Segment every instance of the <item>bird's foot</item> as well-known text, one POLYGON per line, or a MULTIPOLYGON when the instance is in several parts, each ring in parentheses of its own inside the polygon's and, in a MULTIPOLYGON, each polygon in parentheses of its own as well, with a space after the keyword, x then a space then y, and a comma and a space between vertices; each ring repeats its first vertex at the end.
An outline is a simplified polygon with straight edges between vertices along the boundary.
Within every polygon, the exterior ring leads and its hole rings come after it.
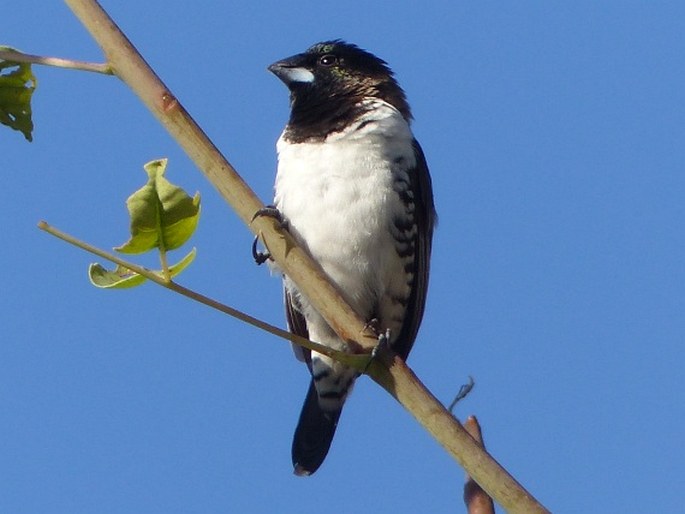
POLYGON ((383 350, 390 349, 390 339, 391 333, 390 329, 387 329, 383 332, 379 332, 377 329, 378 320, 374 319, 367 324, 367 327, 375 322, 375 326, 370 326, 370 328, 373 328, 378 335, 377 338, 377 343, 371 352, 370 357, 363 372, 366 373, 371 363, 377 356, 379 352, 383 350))
POLYGON ((380 350, 390 349, 390 341, 391 331, 389 328, 384 331, 386 332, 381 332, 378 336, 378 341, 376 345, 373 349, 371 353, 372 358, 374 359, 380 350))
MULTIPOLYGON (((284 229, 287 229, 287 223, 278 209, 274 205, 269 205, 258 210, 253 216, 252 221, 253 221, 258 217, 264 216, 271 217, 278 221, 279 225, 284 229)), ((252 255, 254 260, 257 265, 260 265, 269 260, 272 260, 271 255, 267 250, 263 252, 258 250, 257 247, 259 240, 259 234, 254 239, 252 245, 252 255)))

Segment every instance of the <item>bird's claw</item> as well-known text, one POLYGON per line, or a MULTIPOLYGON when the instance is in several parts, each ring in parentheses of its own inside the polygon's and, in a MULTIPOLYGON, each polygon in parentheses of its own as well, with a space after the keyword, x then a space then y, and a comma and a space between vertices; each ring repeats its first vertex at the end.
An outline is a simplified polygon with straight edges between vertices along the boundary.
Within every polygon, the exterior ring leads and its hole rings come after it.
POLYGON ((379 334, 379 329, 380 323, 378 319, 377 318, 373 318, 367 322, 364 326, 364 331, 371 331, 377 338, 379 334))
POLYGON ((273 205, 269 205, 264 207, 257 210, 253 216, 251 221, 254 221, 256 218, 264 216, 273 218, 278 221, 278 222, 283 229, 287 225, 284 218, 280 211, 273 205))
POLYGON ((371 328, 378 334, 377 339, 377 343, 372 350, 368 361, 364 370, 364 373, 366 373, 371 363, 377 356, 380 350, 388 349, 390 346, 390 339, 391 333, 390 329, 386 329, 383 333, 378 331, 378 319, 372 319, 367 325, 368 328, 371 328))
MULTIPOLYGON (((271 217, 278 221, 280 227, 286 229, 287 227, 287 223, 279 210, 274 205, 269 205, 259 209, 253 216, 252 219, 253 222, 256 218, 263 216, 271 217)), ((263 252, 258 250, 257 247, 259 240, 259 236, 255 236, 252 245, 252 255, 254 260, 257 265, 260 265, 269 260, 272 260, 271 255, 268 251, 263 252)))
POLYGON ((378 353, 381 349, 385 349, 389 348, 390 344, 390 340, 391 332, 389 328, 384 331, 386 332, 381 332, 378 336, 378 341, 376 345, 373 349, 371 353, 372 358, 375 358, 378 353))
POLYGON ((264 252, 258 250, 257 245, 259 241, 259 236, 257 235, 254 239, 252 245, 252 255, 255 262, 258 266, 271 259, 271 255, 268 251, 264 252))

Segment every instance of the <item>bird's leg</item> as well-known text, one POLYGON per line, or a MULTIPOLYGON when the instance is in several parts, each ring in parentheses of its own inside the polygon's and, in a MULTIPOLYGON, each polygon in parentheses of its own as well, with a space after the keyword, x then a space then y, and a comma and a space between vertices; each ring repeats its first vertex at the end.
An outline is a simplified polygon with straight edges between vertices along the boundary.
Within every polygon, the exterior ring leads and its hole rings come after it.
MULTIPOLYGON (((269 205, 258 210, 253 216, 252 221, 254 221, 257 217, 266 216, 271 217, 277 220, 282 229, 287 229, 287 222, 283 217, 279 210, 274 205, 269 205)), ((268 251, 264 252, 257 250, 257 246, 259 241, 259 234, 254 239, 252 245, 252 256, 258 266, 271 259, 271 255, 268 251)))

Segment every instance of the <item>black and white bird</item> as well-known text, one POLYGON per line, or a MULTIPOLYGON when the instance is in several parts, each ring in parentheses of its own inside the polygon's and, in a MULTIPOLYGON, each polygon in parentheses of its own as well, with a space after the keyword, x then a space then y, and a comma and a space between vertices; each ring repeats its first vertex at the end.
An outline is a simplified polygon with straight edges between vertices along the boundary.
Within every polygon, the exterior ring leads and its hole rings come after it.
MULTIPOLYGON (((428 282, 432 235, 436 219, 430 178, 424 155, 410 128, 411 112, 404 93, 385 62, 365 50, 340 40, 317 43, 303 53, 281 60, 269 66, 269 70, 285 83, 290 92, 290 118, 277 144, 278 168, 275 184, 275 205, 293 236, 319 263, 357 313, 370 321, 382 332, 388 330, 390 347, 403 358, 407 357, 416 337, 423 315, 428 282)), ((318 469, 328 452, 345 401, 358 373, 322 355, 295 346, 296 355, 307 364, 312 378, 293 441, 292 456, 295 474, 309 475, 318 469)), ((347 350, 346 346, 285 275, 284 282, 287 321, 291 332, 336 349, 347 350)))

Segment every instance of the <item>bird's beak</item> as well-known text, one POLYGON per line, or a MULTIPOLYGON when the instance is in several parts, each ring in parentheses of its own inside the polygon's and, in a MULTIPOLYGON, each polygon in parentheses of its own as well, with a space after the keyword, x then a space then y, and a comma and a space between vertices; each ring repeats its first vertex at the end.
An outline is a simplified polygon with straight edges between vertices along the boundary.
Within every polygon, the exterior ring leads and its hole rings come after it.
POLYGON ((308 69, 301 65, 301 55, 297 55, 276 62, 272 64, 267 69, 275 75, 289 87, 295 83, 312 83, 314 80, 314 74, 308 69))

